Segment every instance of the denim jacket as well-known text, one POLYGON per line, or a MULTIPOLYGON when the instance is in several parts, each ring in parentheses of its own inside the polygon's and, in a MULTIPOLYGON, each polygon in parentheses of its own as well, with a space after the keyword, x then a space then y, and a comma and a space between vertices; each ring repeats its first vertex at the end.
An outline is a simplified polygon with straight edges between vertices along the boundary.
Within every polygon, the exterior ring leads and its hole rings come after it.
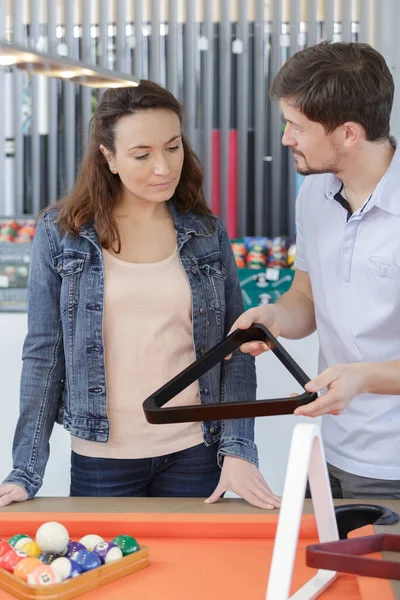
MULTIPOLYGON (((55 422, 61 423, 70 434, 92 441, 107 443, 110 427, 107 412, 107 395, 103 340, 104 273, 101 247, 95 226, 89 224, 75 237, 65 233, 56 224, 57 208, 46 211, 39 219, 32 249, 29 286, 28 332, 24 343, 20 398, 20 413, 13 444, 13 470, 4 482, 19 484, 32 498, 41 487, 49 452, 49 439, 55 422)), ((244 311, 236 266, 229 239, 220 219, 179 213, 173 203, 168 202, 176 231, 179 258, 190 284, 192 300, 193 341, 197 358, 222 340, 235 320, 244 311)), ((200 403, 256 399, 256 380, 254 358, 237 350, 229 361, 224 361, 199 378, 200 403)), ((257 448, 254 443, 254 419, 202 422, 202 432, 205 445, 219 443, 218 461, 221 466, 224 455, 234 455, 258 464, 257 448)))

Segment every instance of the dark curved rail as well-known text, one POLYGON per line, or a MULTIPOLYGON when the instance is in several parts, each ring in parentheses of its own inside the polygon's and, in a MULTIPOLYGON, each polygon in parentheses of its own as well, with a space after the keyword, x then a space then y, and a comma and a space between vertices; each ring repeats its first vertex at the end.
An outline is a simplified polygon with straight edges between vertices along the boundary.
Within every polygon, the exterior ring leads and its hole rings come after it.
POLYGON ((295 397, 235 402, 227 402, 162 408, 166 403, 195 381, 245 342, 256 341, 262 341, 268 344, 271 350, 303 388, 310 379, 266 327, 256 323, 246 330, 236 330, 207 352, 204 356, 197 360, 146 399, 143 404, 144 413, 148 422, 155 424, 201 421, 221 420, 275 415, 292 414, 296 408, 309 403, 317 398, 317 394, 305 391, 295 397))

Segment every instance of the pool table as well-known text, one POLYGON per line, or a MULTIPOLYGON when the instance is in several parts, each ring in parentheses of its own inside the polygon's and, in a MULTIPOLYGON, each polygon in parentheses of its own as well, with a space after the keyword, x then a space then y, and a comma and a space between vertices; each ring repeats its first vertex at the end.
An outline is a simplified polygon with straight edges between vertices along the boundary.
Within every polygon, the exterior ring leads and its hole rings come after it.
MULTIPOLYGON (((240 499, 224 499, 213 505, 205 505, 200 499, 154 498, 39 498, 0 509, 0 537, 6 538, 18 532, 33 535, 41 523, 54 520, 63 523, 68 528, 71 538, 78 539, 87 533, 97 533, 109 539, 122 532, 135 536, 139 543, 148 546, 150 565, 142 570, 79 596, 83 600, 97 600, 134 598, 139 600, 207 600, 264 600, 278 515, 277 511, 267 512, 252 507, 240 499)), ((320 596, 324 600, 371 600, 400 599, 400 583, 339 573, 338 579, 320 596)), ((296 564, 293 578, 292 593, 307 581, 316 571, 305 565, 305 547, 317 541, 311 501, 305 500, 296 564)), ((362 500, 366 502, 384 505, 396 512, 400 512, 400 500, 362 500)), ((400 523, 386 527, 376 527, 375 532, 387 532, 400 534, 400 523)), ((12 600, 13 596, 0 589, 0 600, 12 600)), ((369 525, 362 534, 372 534, 374 529, 369 525)), ((334 501, 345 505, 354 501, 334 501)))

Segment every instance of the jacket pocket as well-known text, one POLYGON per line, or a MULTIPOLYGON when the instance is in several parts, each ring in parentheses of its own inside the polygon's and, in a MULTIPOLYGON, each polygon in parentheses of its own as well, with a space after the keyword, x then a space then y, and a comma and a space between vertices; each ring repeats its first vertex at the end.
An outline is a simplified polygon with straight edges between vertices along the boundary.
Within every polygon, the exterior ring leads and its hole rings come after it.
POLYGON ((200 265, 200 269, 204 277, 208 304, 211 309, 225 312, 226 307, 225 298, 225 285, 226 273, 223 265, 211 264, 200 265))
POLYGON ((72 256, 64 256, 57 269, 62 278, 61 295, 61 310, 64 312, 78 304, 80 292, 80 281, 81 275, 84 269, 85 259, 72 256))

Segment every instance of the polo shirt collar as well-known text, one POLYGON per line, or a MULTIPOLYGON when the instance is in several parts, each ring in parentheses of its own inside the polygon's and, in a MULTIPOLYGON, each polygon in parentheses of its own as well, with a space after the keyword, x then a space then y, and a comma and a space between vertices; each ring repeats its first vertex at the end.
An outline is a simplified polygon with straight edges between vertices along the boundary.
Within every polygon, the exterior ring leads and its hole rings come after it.
MULTIPOLYGON (((373 205, 396 216, 400 216, 400 196, 399 192, 400 184, 400 149, 395 138, 390 138, 395 146, 395 152, 389 167, 375 189, 370 200, 373 205)), ((340 196, 346 204, 347 201, 342 196, 343 183, 335 174, 329 174, 326 182, 325 195, 327 199, 332 200, 339 201, 342 206, 347 210, 346 206, 340 201, 340 196)))

